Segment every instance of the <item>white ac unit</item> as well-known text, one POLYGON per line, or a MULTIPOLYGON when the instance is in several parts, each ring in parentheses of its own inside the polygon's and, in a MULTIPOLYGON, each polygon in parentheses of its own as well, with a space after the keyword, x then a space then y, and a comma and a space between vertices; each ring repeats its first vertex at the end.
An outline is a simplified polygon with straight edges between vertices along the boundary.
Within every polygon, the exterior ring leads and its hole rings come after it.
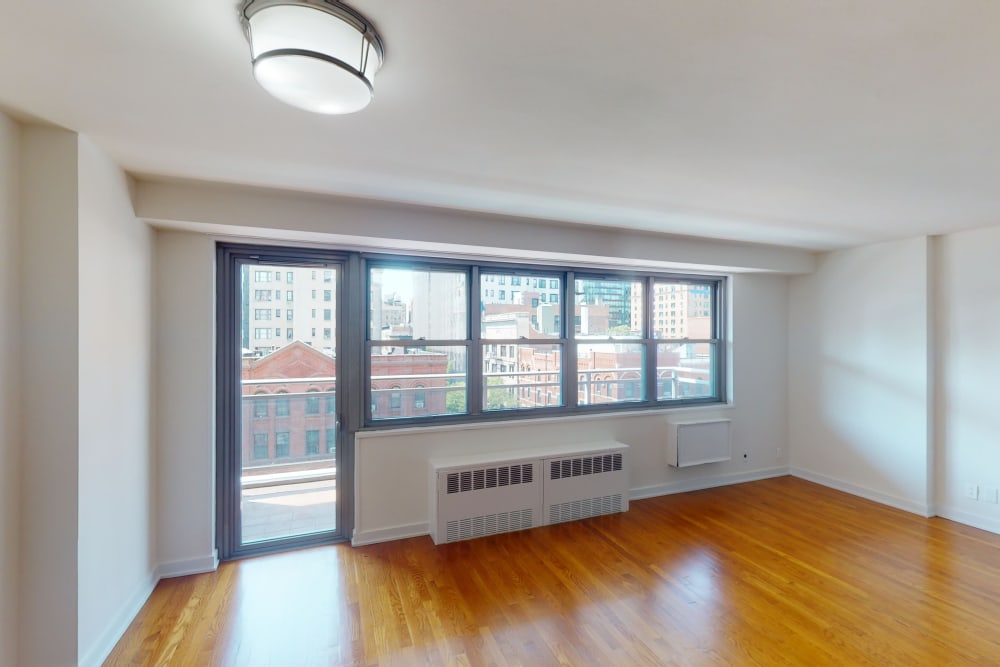
POLYGON ((489 454, 431 461, 430 532, 435 544, 446 543, 627 510, 628 498, 627 445, 607 442, 594 445, 554 446, 537 450, 489 454))
POLYGON ((683 467, 731 460, 730 420, 704 420, 698 421, 668 422, 666 458, 669 465, 676 467, 683 467))
POLYGON ((547 525, 600 515, 628 511, 628 474, 626 457, 628 446, 616 442, 616 445, 596 451, 579 452, 559 457, 542 459, 543 485, 543 522, 547 525))

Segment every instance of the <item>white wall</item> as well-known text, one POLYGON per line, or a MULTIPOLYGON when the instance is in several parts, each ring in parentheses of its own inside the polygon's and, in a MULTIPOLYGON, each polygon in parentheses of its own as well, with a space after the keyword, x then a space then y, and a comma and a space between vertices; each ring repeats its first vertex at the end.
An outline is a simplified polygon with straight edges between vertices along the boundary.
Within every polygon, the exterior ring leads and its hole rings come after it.
POLYGON ((79 384, 78 379, 78 292, 75 288, 79 275, 77 212, 77 135, 64 130, 27 126, 22 129, 22 156, 20 189, 21 223, 21 394, 22 428, 20 626, 19 667, 63 667, 77 663, 77 533, 79 384))
POLYGON ((937 286, 938 388, 936 443, 936 498, 940 515, 1000 533, 1000 505, 989 502, 985 491, 1000 487, 1000 416, 996 391, 1000 375, 1000 275, 996 261, 1000 254, 1000 227, 949 235, 938 239, 936 256, 937 286), (979 500, 967 499, 965 492, 967 484, 979 484, 982 495, 979 500))
POLYGON ((154 491, 151 437, 152 231, 132 213, 128 181, 123 172, 83 136, 79 143, 79 415, 79 463, 78 642, 81 665, 100 663, 154 587, 154 491))
POLYGON ((156 377, 157 412, 156 419, 158 491, 157 502, 158 543, 157 552, 162 574, 170 576, 215 568, 215 529, 214 462, 215 440, 214 412, 215 388, 215 250, 214 241, 203 235, 158 230, 155 235, 156 377))
POLYGON ((630 445, 630 485, 633 499, 758 478, 787 472, 786 417, 786 383, 787 278, 780 276, 738 275, 733 278, 733 346, 734 406, 681 411, 642 412, 619 416, 610 415, 466 426, 359 433, 356 449, 356 521, 354 539, 356 545, 428 532, 428 461, 434 457, 516 450, 573 442, 586 443, 616 440, 630 445), (667 415, 688 418, 722 417, 732 419, 734 460, 684 469, 669 468, 665 456, 667 415))
POLYGON ((331 244, 413 252, 438 252, 580 264, 613 261, 617 265, 727 271, 735 269, 795 273, 812 271, 815 255, 799 249, 620 230, 586 225, 559 224, 546 221, 356 199, 198 183, 164 183, 143 181, 137 185, 136 214, 158 225, 250 238, 331 244))
POLYGON ((19 157, 20 129, 12 120, 0 113, 0 314, 0 427, 0 666, 15 665, 17 661, 18 635, 18 601, 20 506, 20 408, 19 343, 20 339, 19 214, 19 157))
POLYGON ((826 254, 820 258, 816 273, 791 278, 789 344, 789 428, 790 462, 793 473, 922 514, 932 511, 930 498, 928 413, 931 394, 928 379, 929 320, 928 239, 921 238, 875 245, 826 254))

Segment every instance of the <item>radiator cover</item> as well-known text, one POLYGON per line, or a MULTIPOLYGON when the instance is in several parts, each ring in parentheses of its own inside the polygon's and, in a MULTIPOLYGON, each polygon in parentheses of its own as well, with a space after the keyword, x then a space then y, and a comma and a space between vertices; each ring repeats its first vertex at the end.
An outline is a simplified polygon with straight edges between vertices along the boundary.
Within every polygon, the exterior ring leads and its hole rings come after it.
POLYGON ((430 533, 435 544, 446 543, 627 510, 628 498, 627 444, 606 443, 561 446, 527 451, 499 453, 433 460, 430 467, 430 533))

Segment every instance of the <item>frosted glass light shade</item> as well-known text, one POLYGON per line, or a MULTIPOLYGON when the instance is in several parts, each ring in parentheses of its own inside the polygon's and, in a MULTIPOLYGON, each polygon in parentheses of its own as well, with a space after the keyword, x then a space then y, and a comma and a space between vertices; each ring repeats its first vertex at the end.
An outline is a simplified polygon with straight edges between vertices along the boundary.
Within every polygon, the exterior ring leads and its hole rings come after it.
POLYGON ((244 12, 248 25, 254 76, 258 83, 273 96, 293 106, 313 112, 328 114, 343 114, 356 112, 368 105, 372 98, 374 77, 382 62, 382 48, 380 40, 368 23, 359 15, 338 3, 329 3, 318 0, 288 0, 282 3, 271 0, 255 0, 245 7, 244 12))

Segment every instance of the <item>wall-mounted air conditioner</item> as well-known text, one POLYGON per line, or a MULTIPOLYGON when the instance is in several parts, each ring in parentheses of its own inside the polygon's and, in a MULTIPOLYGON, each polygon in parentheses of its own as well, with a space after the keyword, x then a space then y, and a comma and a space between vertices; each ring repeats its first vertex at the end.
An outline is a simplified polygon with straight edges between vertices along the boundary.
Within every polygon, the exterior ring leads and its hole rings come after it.
POLYGON ((669 465, 676 467, 684 467, 731 460, 730 420, 702 420, 700 421, 686 421, 668 422, 666 459, 669 465))

